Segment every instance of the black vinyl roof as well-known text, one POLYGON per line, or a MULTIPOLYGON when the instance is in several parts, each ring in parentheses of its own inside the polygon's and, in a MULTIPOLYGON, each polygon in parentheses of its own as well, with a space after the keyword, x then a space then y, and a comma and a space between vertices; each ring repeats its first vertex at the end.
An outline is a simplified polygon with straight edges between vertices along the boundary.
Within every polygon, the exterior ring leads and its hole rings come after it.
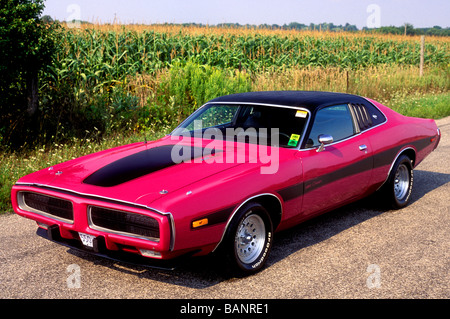
POLYGON ((367 100, 362 97, 356 95, 341 93, 314 91, 264 91, 262 92, 253 92, 233 94, 216 98, 210 101, 211 102, 230 103, 228 102, 241 103, 270 104, 297 107, 303 107, 308 109, 313 112, 316 109, 323 106, 354 103, 367 103, 367 100))

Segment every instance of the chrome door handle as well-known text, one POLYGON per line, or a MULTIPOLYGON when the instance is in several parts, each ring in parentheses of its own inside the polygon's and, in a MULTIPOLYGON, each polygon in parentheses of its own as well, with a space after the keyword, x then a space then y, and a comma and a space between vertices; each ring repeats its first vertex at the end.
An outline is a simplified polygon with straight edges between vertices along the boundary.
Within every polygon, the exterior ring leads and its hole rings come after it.
POLYGON ((360 145, 359 148, 360 151, 366 151, 367 150, 367 146, 364 144, 362 145, 360 145))

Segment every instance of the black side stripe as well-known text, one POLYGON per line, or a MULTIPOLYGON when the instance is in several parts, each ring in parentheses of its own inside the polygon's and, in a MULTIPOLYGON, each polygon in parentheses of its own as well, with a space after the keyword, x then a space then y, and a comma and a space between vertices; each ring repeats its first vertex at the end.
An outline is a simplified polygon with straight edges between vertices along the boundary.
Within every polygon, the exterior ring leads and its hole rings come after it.
POLYGON ((276 192, 282 197, 282 198, 284 202, 300 197, 304 190, 304 184, 305 183, 301 182, 285 188, 284 188, 276 192))
POLYGON ((430 137, 428 137, 410 143, 406 143, 400 146, 389 149, 379 153, 373 155, 374 159, 374 168, 382 167, 383 166, 392 164, 392 162, 397 154, 404 148, 409 145, 413 145, 418 152, 419 152, 431 144, 430 137))
POLYGON ((369 157, 335 171, 309 180, 304 183, 304 192, 307 193, 323 186, 329 184, 346 177, 370 170, 373 166, 373 157, 369 157))
POLYGON ((192 222, 195 220, 199 220, 205 218, 209 219, 208 220, 208 224, 204 226, 195 229, 202 229, 205 227, 227 222, 229 218, 234 210, 235 206, 234 205, 229 207, 228 207, 219 211, 208 214, 201 217, 197 217, 193 220, 191 222, 191 229, 194 230, 194 228, 192 228, 192 222))
POLYGON ((394 147, 376 154, 371 157, 366 158, 340 169, 325 175, 321 176, 278 190, 277 192, 285 202, 299 197, 309 192, 348 176, 367 171, 373 168, 378 168, 383 166, 392 164, 392 162, 397 154, 407 145, 413 145, 418 152, 431 144, 429 137, 409 143, 406 143, 400 146, 394 147))

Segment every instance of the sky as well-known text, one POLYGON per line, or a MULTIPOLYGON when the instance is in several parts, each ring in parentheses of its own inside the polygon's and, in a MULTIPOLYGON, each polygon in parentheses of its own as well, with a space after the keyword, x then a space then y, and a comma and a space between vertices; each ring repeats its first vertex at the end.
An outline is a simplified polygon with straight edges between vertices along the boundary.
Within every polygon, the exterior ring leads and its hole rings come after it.
POLYGON ((199 23, 213 25, 224 23, 284 25, 294 22, 306 24, 333 23, 337 25, 344 25, 348 23, 355 25, 360 29, 364 27, 401 26, 407 23, 412 24, 415 28, 439 26, 444 27, 450 27, 450 0, 124 0, 44 0, 45 8, 43 15, 49 15, 53 18, 61 21, 82 20, 95 23, 112 23, 116 21, 122 23, 142 23, 146 24, 163 23, 199 23))

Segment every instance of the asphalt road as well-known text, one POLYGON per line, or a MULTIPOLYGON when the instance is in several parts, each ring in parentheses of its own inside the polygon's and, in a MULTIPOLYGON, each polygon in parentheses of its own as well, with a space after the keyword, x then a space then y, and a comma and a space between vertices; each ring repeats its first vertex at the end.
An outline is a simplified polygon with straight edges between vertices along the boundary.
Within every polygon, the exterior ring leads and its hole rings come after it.
POLYGON ((99 298, 190 299, 273 299, 338 299, 448 299, 450 295, 450 239, 449 235, 450 217, 450 117, 438 121, 443 137, 439 146, 415 171, 412 203, 404 209, 395 211, 381 209, 372 200, 365 200, 326 214, 292 229, 276 235, 273 249, 267 266, 262 272, 247 278, 228 278, 215 270, 216 265, 211 258, 195 259, 173 271, 150 269, 122 264, 88 255, 50 242, 37 236, 35 223, 10 213, 0 216, 0 299, 71 298, 99 298))

